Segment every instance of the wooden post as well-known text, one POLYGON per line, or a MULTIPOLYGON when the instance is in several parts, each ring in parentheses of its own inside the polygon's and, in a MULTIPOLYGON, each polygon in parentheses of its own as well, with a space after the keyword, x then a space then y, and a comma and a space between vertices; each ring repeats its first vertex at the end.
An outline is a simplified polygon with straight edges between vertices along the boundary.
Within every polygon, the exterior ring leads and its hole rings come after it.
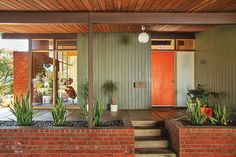
MULTIPOLYGON (((53 51, 53 98, 52 105, 54 106, 56 105, 57 95, 57 68, 56 63, 57 55, 57 51, 53 51)), ((53 49, 56 49, 55 39, 53 39, 53 49)))
POLYGON ((30 93, 29 99, 31 106, 33 103, 33 92, 32 88, 33 90, 32 85, 32 59, 33 55, 32 52, 33 54, 32 49, 32 40, 30 37, 28 45, 29 51, 28 49, 29 55, 29 79, 28 86, 28 90, 30 93))
POLYGON ((89 128, 93 128, 93 28, 92 13, 89 13, 88 20, 88 103, 89 119, 89 125, 88 123, 89 128))

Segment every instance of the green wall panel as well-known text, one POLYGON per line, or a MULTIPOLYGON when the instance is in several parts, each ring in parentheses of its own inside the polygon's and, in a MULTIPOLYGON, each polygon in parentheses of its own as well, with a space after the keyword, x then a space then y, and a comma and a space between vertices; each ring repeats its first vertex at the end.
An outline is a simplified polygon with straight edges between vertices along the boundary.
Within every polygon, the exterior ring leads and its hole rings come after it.
POLYGON ((227 105, 230 108, 236 111, 236 25, 229 25, 225 26, 220 26, 212 28, 206 31, 202 32, 196 34, 196 84, 205 84, 212 90, 218 91, 223 93, 223 103, 227 105), (200 63, 205 60, 205 64, 200 63))
MULTIPOLYGON (((94 33, 94 99, 99 98, 104 104, 108 104, 108 99, 103 93, 101 88, 103 84, 106 80, 112 80, 118 83, 119 92, 117 93, 119 109, 145 109, 149 107, 150 103, 150 58, 151 48, 150 43, 144 44, 140 44, 137 39, 138 35, 137 33, 94 33), (147 84, 147 88, 141 89, 133 88, 133 83, 137 81, 145 81, 147 84)), ((87 35, 83 33, 78 33, 78 46, 79 50, 78 55, 78 85, 80 86, 82 81, 84 81, 87 76, 87 35)))

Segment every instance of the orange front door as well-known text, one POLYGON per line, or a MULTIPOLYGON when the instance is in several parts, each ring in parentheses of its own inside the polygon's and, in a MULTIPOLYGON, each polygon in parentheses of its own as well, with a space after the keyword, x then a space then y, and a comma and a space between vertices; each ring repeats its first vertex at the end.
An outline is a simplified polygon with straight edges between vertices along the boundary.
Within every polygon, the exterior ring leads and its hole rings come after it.
POLYGON ((152 80, 151 89, 152 87, 151 96, 151 100, 152 106, 173 106, 174 104, 174 52, 160 52, 152 51, 151 58, 151 82, 152 80))

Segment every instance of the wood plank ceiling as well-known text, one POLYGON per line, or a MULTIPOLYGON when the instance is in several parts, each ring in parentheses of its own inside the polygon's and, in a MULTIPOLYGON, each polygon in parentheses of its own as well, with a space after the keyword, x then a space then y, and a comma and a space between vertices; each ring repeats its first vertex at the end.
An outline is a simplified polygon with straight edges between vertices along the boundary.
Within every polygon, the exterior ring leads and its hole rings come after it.
POLYGON ((234 12, 236 9, 236 4, 235 0, 0 0, 0 10, 3 11, 107 11, 121 12, 119 11, 126 12, 234 12))
MULTIPOLYGON (((0 11, 74 11, 115 12, 171 12, 175 13, 204 12, 208 13, 213 12, 236 12, 236 0, 0 0, 0 11)), ((9 25, 3 24, 0 27, 0 32, 11 33, 66 33, 87 32, 87 25, 65 24, 42 24, 9 25)), ((147 27, 149 32, 195 32, 202 31, 210 27, 206 25, 149 25, 147 27)), ((141 25, 113 25, 101 24, 99 25, 95 25, 94 30, 96 32, 139 32, 141 25)))

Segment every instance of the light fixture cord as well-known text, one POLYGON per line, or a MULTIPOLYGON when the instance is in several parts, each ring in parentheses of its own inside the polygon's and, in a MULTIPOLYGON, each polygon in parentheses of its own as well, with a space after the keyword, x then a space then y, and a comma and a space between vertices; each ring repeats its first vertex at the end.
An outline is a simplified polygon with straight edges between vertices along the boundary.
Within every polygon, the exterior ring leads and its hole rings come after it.
POLYGON ((141 28, 144 33, 145 30, 145 26, 142 26, 141 28))

